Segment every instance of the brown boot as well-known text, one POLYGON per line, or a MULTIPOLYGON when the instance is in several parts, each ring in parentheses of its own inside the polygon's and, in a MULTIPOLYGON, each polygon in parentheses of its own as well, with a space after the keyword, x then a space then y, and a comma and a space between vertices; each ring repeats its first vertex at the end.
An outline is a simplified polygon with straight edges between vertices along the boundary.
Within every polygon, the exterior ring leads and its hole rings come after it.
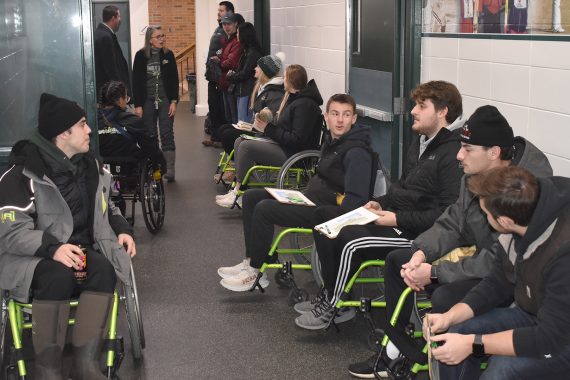
POLYGON ((106 379, 101 370, 99 363, 99 359, 101 351, 103 333, 105 329, 112 301, 113 294, 86 291, 81 293, 76 313, 76 322, 73 331, 72 339, 73 353, 72 374, 71 376, 73 380, 87 380, 106 379))
POLYGON ((43 301, 37 300, 32 303, 33 316, 32 327, 32 338, 35 354, 35 365, 34 378, 38 380, 62 380, 62 357, 68 324, 70 306, 68 301, 43 301))

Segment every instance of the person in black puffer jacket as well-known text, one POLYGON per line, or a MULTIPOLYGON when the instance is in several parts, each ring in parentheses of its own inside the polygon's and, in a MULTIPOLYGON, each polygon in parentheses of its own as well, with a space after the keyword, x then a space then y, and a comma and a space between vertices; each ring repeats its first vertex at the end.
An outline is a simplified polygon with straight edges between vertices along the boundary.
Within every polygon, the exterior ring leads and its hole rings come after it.
POLYGON ((121 82, 115 81, 110 81, 102 86, 100 93, 100 104, 98 109, 99 143, 100 156, 105 157, 133 157, 139 159, 147 158, 159 165, 163 171, 166 171, 166 162, 163 154, 158 145, 156 138, 151 137, 141 118, 132 113, 126 111, 127 98, 125 85, 121 82))
MULTIPOLYGON (((351 96, 343 94, 338 94, 331 97, 327 105, 326 118, 330 133, 323 145, 316 175, 310 179, 305 195, 318 206, 328 205, 332 207, 350 210, 365 204, 369 198, 373 172, 372 158, 374 155, 370 146, 370 128, 353 124, 356 122, 356 106, 351 96)), ((313 214, 317 208, 299 205, 281 204, 263 189, 250 189, 243 196, 243 218, 246 252, 246 259, 236 266, 219 268, 218 273, 223 279, 220 284, 231 291, 246 291, 252 286, 269 250, 273 236, 274 225, 285 227, 313 227, 313 214)), ((265 275, 259 280, 262 287, 269 286, 265 275)))

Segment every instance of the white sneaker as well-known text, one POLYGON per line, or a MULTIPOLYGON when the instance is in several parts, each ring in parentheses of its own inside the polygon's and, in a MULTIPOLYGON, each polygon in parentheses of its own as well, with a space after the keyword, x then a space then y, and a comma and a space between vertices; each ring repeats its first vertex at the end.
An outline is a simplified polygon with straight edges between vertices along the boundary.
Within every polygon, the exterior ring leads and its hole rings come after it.
POLYGON ((218 195, 215 196, 216 200, 222 199, 227 197, 231 195, 234 196, 235 196, 235 191, 232 189, 228 191, 229 192, 224 194, 218 195))
POLYGON ((239 274, 242 270, 243 269, 251 268, 249 264, 250 262, 250 258, 247 258, 238 264, 234 266, 228 267, 222 267, 218 268, 217 272, 220 277, 224 278, 228 278, 233 277, 239 274))
POLYGON ((227 194, 228 195, 224 197, 219 199, 216 199, 216 204, 222 207, 229 208, 230 208, 234 205, 237 195, 237 191, 233 190, 231 192, 227 194))
MULTIPOLYGON (((237 275, 233 277, 221 279, 220 284, 226 289, 238 292, 248 291, 252 287, 259 272, 259 270, 251 267, 244 269, 237 275)), ((266 273, 264 273, 259 282, 262 288, 265 288, 270 284, 266 277, 266 273)))

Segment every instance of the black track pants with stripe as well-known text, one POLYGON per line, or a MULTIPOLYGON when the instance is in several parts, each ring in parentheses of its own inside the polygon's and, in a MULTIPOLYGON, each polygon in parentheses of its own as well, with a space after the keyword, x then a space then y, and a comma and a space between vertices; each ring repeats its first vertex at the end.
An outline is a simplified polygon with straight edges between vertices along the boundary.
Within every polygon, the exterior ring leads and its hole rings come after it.
MULTIPOLYGON (((364 226, 347 226, 342 229, 336 239, 330 239, 315 231, 313 235, 318 253, 324 285, 328 292, 332 296, 331 303, 334 304, 338 299, 347 283, 359 267, 361 263, 367 260, 377 259, 384 260, 390 251, 395 249, 411 247, 411 241, 415 236, 401 229, 376 225, 372 223, 364 226)), ((314 214, 315 224, 319 224, 340 215, 338 208, 319 207, 314 214)))

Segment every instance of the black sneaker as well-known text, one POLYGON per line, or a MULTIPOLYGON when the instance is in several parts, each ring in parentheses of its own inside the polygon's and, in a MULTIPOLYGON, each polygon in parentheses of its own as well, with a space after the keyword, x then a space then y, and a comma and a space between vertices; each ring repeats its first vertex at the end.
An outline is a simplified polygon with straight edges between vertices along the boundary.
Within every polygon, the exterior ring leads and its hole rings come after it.
MULTIPOLYGON (((374 365, 376 361, 378 354, 374 354, 364 361, 356 363, 349 365, 348 370, 351 375, 357 378, 374 379, 374 365)), ((385 365, 382 359, 378 364, 377 370, 378 375, 382 378, 388 378, 388 374, 385 365)))

